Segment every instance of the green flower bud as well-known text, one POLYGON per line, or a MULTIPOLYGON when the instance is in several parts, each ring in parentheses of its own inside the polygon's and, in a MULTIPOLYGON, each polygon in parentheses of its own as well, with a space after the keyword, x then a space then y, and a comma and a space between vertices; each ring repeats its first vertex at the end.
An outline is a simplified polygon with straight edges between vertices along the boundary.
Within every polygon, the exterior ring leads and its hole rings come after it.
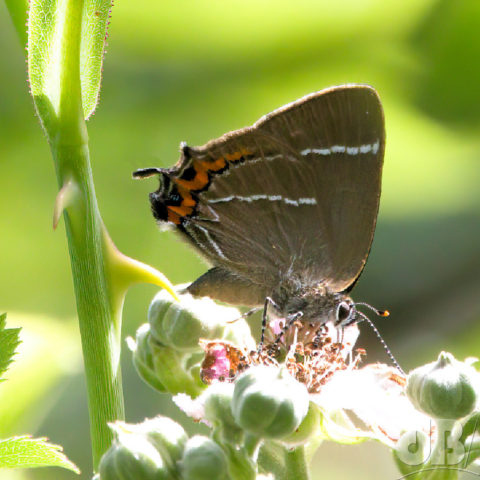
POLYGON ((460 419, 471 413, 476 407, 479 383, 479 375, 472 367, 462 362, 457 361, 451 354, 442 352, 437 361, 418 368, 409 374, 407 381, 407 394, 415 408, 436 419, 460 419))
POLYGON ((182 479, 187 480, 228 480, 228 472, 227 459, 223 451, 219 445, 212 440, 206 437, 198 435, 188 439, 181 464, 182 479))
POLYGON ((173 480, 178 478, 177 463, 182 457, 187 439, 187 435, 181 426, 169 418, 159 416, 152 419, 148 419, 139 424, 128 424, 120 421, 110 426, 116 434, 116 438, 112 446, 101 459, 99 470, 100 474, 100 480, 173 480))
POLYGON ((150 326, 147 323, 138 328, 135 341, 131 338, 127 338, 128 345, 133 354, 133 362, 138 374, 145 382, 156 390, 162 392, 168 391, 159 379, 155 370, 155 364, 151 344, 150 326))
POLYGON ((309 397, 305 386, 296 381, 286 370, 273 367, 257 366, 251 368, 240 376, 235 383, 235 387, 231 406, 234 417, 238 425, 247 431, 260 437, 275 439, 280 439, 292 434, 299 426, 307 414, 309 405, 309 397))
POLYGON ((126 433, 119 435, 111 447, 103 456, 100 462, 99 471, 101 480, 173 480, 173 479, 160 454, 152 444, 143 435, 132 433, 126 433))
POLYGON ((155 389, 163 392, 167 391, 173 394, 185 393, 193 397, 198 396, 206 387, 202 382, 199 374, 200 366, 193 363, 199 363, 204 356, 200 353, 189 354, 161 344, 155 340, 151 334, 150 325, 146 324, 138 328, 136 342, 129 338, 128 344, 133 353, 133 360, 137 371, 142 379, 155 389))
POLYGON ((204 406, 205 418, 220 435, 223 441, 235 444, 239 444, 243 435, 243 430, 237 425, 232 414, 231 407, 234 386, 230 383, 214 383, 202 395, 204 398, 204 406))
POLYGON ((212 300, 208 298, 197 299, 188 294, 179 295, 180 302, 176 302, 167 291, 162 290, 155 297, 149 307, 148 319, 154 339, 164 345, 186 352, 194 352, 201 351, 199 344, 199 338, 211 339, 222 338, 227 322, 237 319, 240 315, 237 309, 218 305, 212 300))
POLYGON ((175 471, 177 462, 182 458, 184 450, 188 437, 182 426, 170 418, 162 416, 158 416, 151 419, 147 419, 142 423, 134 426, 140 429, 145 436, 155 447, 160 453, 165 464, 173 471, 175 471))
POLYGON ((281 443, 291 448, 295 448, 305 444, 318 435, 320 431, 321 413, 317 405, 312 402, 310 402, 307 415, 305 417, 298 428, 291 434, 281 439, 281 443))

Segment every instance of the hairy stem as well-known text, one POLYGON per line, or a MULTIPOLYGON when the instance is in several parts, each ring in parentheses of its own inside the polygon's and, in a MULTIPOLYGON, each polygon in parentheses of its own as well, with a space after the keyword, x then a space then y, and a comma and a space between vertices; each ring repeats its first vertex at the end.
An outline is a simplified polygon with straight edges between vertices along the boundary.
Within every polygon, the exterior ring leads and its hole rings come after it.
POLYGON ((75 186, 76 197, 65 207, 64 214, 74 284, 84 360, 87 385, 93 460, 95 470, 102 455, 109 447, 113 438, 107 423, 124 417, 124 411, 120 369, 120 332, 121 326, 120 309, 115 307, 110 296, 108 276, 105 270, 105 229, 97 206, 89 158, 88 137, 83 116, 80 81, 80 52, 82 0, 67 0, 64 28, 62 38, 62 58, 60 74, 59 106, 55 134, 49 138, 60 189, 69 182, 75 186))
POLYGON ((308 467, 305 455, 305 450, 303 446, 294 449, 286 452, 285 456, 286 472, 286 478, 289 480, 309 480, 310 476, 308 467))

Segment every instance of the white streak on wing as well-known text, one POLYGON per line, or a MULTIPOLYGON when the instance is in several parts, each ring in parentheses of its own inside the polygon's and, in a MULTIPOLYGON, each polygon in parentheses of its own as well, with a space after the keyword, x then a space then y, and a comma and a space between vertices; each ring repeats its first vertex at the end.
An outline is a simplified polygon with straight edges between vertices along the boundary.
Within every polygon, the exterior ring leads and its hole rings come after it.
POLYGON ((248 160, 245 162, 233 164, 232 167, 237 168, 241 167, 244 165, 249 165, 265 161, 273 161, 280 158, 284 158, 284 154, 275 154, 277 155, 265 156, 261 156, 257 158, 253 158, 248 160))
POLYGON ((254 194, 256 195, 245 196, 235 195, 231 195, 227 197, 217 198, 211 199, 207 202, 212 204, 219 203, 226 203, 235 200, 251 203, 258 200, 266 200, 274 202, 277 201, 282 201, 286 204, 297 206, 302 205, 316 205, 317 203, 316 199, 312 197, 305 197, 297 199, 297 200, 284 197, 279 195, 254 194))
POLYGON ((316 199, 314 198, 310 198, 306 197, 308 198, 301 198, 298 200, 299 204, 316 205, 317 203, 316 199))
POLYGON ((369 144, 365 145, 362 145, 359 147, 360 153, 364 154, 368 153, 373 149, 373 145, 369 144))
POLYGON ((311 153, 312 153, 320 155, 329 155, 332 153, 330 148, 316 149, 312 149, 308 148, 306 149, 305 149, 300 152, 302 156, 305 156, 311 153))
POLYGON ((222 258, 226 260, 226 258, 222 251, 218 245, 211 237, 209 233, 205 228, 200 226, 201 225, 196 224, 195 226, 203 232, 205 236, 208 241, 213 247, 217 254, 222 258))
POLYGON ((228 202, 232 200, 237 197, 235 195, 231 195, 231 196, 221 198, 213 199, 208 200, 208 203, 219 203, 228 202))
POLYGON ((346 153, 347 155, 351 155, 366 154, 372 152, 374 155, 378 152, 380 144, 379 139, 375 143, 371 144, 367 144, 356 146, 352 146, 334 145, 329 148, 309 148, 305 149, 300 152, 302 156, 313 154, 324 156, 330 155, 334 153, 346 153))
POLYGON ((208 205, 206 206, 208 209, 208 210, 210 213, 212 217, 207 220, 214 222, 219 222, 219 218, 217 214, 213 208, 208 205))
POLYGON ((266 194, 256 194, 258 195, 253 195, 249 198, 250 197, 245 197, 246 201, 250 202, 258 200, 263 200, 268 198, 266 194))

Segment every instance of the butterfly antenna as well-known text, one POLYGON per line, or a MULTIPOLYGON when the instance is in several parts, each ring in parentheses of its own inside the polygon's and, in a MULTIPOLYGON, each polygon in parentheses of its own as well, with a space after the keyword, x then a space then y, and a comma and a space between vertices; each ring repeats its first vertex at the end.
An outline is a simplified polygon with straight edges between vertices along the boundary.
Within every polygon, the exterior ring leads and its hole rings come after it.
POLYGON ((132 173, 132 177, 136 179, 141 178, 145 178, 153 176, 157 174, 161 174, 164 170, 164 169, 153 167, 148 168, 138 169, 132 173))
MULTIPOLYGON (((374 332, 384 348, 388 356, 392 362, 395 367, 404 375, 406 374, 399 364, 389 348, 381 335, 379 331, 374 324, 366 315, 359 311, 356 313, 364 320, 368 323, 374 332)), ((375 310, 372 306, 371 309, 375 310)))
POLYGON ((375 313, 376 315, 384 317, 388 317, 390 314, 391 313, 387 310, 379 310, 367 303, 363 302, 355 302, 355 305, 362 305, 367 307, 375 313))

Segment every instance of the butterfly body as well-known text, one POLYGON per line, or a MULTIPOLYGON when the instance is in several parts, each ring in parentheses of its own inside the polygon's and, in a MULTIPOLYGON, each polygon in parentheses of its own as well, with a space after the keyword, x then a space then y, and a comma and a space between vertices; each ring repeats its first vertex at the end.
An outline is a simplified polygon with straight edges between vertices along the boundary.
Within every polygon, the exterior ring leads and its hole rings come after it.
POLYGON ((348 301, 349 295, 331 291, 328 287, 320 284, 315 286, 308 286, 302 285, 297 288, 292 288, 291 281, 285 281, 272 293, 271 297, 282 317, 287 317, 302 311, 302 320, 306 322, 318 322, 323 323, 327 321, 335 321, 335 308, 341 301, 348 301))
POLYGON ((301 321, 321 324, 331 321, 342 327, 355 321, 355 305, 348 295, 363 270, 372 243, 379 203, 385 138, 382 106, 374 89, 361 85, 346 85, 317 92, 285 106, 263 117, 252 126, 229 133, 200 147, 182 145, 180 161, 170 169, 150 168, 136 171, 135 177, 159 175, 160 187, 149 195, 153 214, 159 223, 168 222, 213 264, 212 268, 188 287, 190 293, 234 304, 255 306, 264 304, 269 297, 271 313, 284 318, 301 315, 301 321))

